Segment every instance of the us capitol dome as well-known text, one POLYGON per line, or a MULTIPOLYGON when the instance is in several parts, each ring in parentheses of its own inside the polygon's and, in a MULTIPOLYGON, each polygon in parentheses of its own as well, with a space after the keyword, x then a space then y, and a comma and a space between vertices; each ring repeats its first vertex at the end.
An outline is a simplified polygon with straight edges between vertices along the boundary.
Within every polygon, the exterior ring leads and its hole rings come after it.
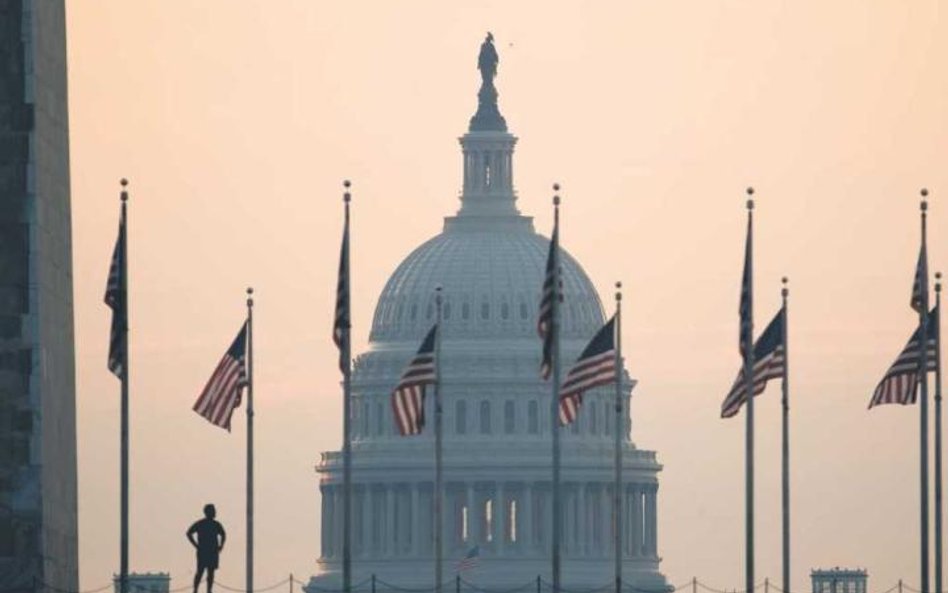
MULTIPOLYGON (((443 286, 441 390, 443 400, 444 552, 443 575, 453 581, 459 560, 476 547, 477 565, 461 574, 464 580, 483 588, 502 589, 551 578, 551 384, 540 379, 541 345, 536 326, 549 239, 536 231, 531 217, 520 214, 513 184, 513 155, 516 142, 499 110, 492 74, 483 76, 478 108, 460 142, 463 161, 463 189, 457 214, 445 218, 443 231, 411 252, 395 270, 382 291, 375 310, 368 350, 355 358, 352 375, 352 584, 377 576, 378 582, 419 590, 433 587, 432 497, 434 476, 433 422, 419 436, 401 437, 394 424, 389 395, 435 319, 435 287, 443 286)), ((613 580, 613 430, 623 431, 623 581, 628 587, 659 592, 670 589, 659 568, 656 519, 659 463, 654 452, 638 448, 631 438, 631 418, 614 427, 613 386, 588 391, 577 421, 561 430, 562 588, 572 590, 599 588, 613 580)), ((342 588, 343 471, 341 451, 324 452, 317 466, 321 499, 321 556, 307 591, 342 588)), ((605 320, 601 300, 582 266, 563 250, 561 257, 564 301, 561 307, 561 346, 564 372, 605 320)), ((623 395, 627 409, 635 381, 624 372, 623 395)), ((425 418, 435 418, 429 389, 425 418)))

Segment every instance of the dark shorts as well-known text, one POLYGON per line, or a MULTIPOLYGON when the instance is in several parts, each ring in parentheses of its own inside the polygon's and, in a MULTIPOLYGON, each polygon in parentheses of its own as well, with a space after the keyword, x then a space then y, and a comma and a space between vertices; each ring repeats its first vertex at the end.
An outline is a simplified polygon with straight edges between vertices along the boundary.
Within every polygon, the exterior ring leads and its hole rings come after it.
POLYGON ((218 568, 219 554, 217 550, 211 551, 198 551, 197 558, 197 566, 199 570, 203 568, 204 569, 216 570, 218 568))

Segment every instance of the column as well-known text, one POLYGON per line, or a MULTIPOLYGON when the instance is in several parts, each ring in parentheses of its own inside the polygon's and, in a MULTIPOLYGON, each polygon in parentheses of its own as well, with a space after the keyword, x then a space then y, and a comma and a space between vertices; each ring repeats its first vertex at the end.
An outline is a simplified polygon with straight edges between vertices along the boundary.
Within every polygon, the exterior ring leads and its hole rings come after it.
POLYGON ((624 489, 623 510, 624 546, 624 557, 631 557, 633 554, 633 545, 632 543, 633 531, 632 527, 633 523, 633 506, 632 502, 633 498, 631 485, 627 483, 623 485, 624 489))
POLYGON ((372 522, 371 511, 371 488, 369 484, 365 484, 362 489, 361 509, 362 519, 361 525, 362 529, 362 536, 361 556, 366 557, 371 555, 372 544, 371 529, 372 522))
MULTIPOLYGON (((444 481, 444 496, 442 509, 443 525, 442 540, 444 553, 447 554, 457 545, 459 529, 460 529, 457 515, 459 511, 459 497, 456 493, 456 485, 444 481)), ((430 518, 430 529, 422 535, 426 540, 430 540, 430 544, 426 544, 421 552, 426 553, 429 549, 434 556, 434 516, 433 512, 434 506, 434 489, 432 484, 430 504, 427 508, 427 513, 430 518)))
POLYGON ((412 557, 418 557, 420 553, 420 542, 422 538, 422 527, 420 519, 419 491, 420 483, 416 482, 410 485, 411 507, 409 528, 411 533, 411 553, 412 557))
POLYGON ((643 555, 643 540, 644 542, 643 531, 644 528, 643 521, 642 487, 638 483, 632 485, 632 508, 631 512, 632 518, 632 535, 631 539, 632 545, 632 557, 639 557, 643 555))
POLYGON ((505 484, 502 482, 498 482, 495 487, 495 494, 493 506, 494 521, 494 540, 499 554, 503 553, 508 535, 510 531, 507 525, 508 515, 507 501, 505 493, 505 484))
POLYGON ((329 487, 324 485, 320 487, 321 495, 321 547, 322 557, 328 559, 331 555, 331 523, 333 515, 332 510, 332 500, 329 487))
POLYGON ((534 489, 530 482, 523 483, 522 498, 522 509, 518 510, 518 515, 523 517, 522 524, 522 530, 518 531, 519 546, 525 553, 532 553, 534 544, 533 531, 533 511, 534 513, 533 497, 534 489))
POLYGON ((577 534, 577 539, 578 543, 577 552, 577 556, 586 556, 588 553, 588 536, 587 532, 588 508, 586 495, 587 485, 584 481, 577 484, 578 509, 577 534))
POLYGON ((601 553, 606 556, 610 555, 612 547, 611 528, 612 530, 612 503, 609 491, 609 485, 602 482, 600 494, 600 503, 601 513, 600 511, 601 527, 600 533, 601 541, 601 553))
POLYGON ((343 510, 345 502, 343 494, 343 486, 340 484, 333 487, 334 510, 333 523, 333 543, 334 555, 339 558, 342 559, 343 537, 343 510))
POLYGON ((466 483, 465 497, 465 505, 467 516, 467 539, 466 544, 469 546, 479 542, 477 537, 478 535, 478 530, 475 495, 473 483, 466 483))
POLYGON ((395 529, 395 493, 393 484, 389 484, 385 489, 385 516, 384 549, 386 555, 391 556, 395 554, 395 539, 394 535, 395 529))
POLYGON ((645 501, 645 510, 647 525, 647 534, 646 547, 649 556, 657 556, 657 536, 656 529, 657 525, 656 516, 657 507, 656 503, 657 487, 654 485, 650 485, 647 491, 645 501))

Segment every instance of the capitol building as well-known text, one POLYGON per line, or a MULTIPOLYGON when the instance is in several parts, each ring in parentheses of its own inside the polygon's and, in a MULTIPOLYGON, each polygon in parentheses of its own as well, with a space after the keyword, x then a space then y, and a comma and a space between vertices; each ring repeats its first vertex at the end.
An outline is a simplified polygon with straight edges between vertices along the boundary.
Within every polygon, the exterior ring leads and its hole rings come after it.
MULTIPOLYGON (((372 577, 404 588, 431 588, 434 579, 433 522, 434 442, 432 421, 420 436, 400 437, 393 418, 389 395, 435 319, 435 288, 442 285, 444 297, 441 354, 441 391, 444 409, 444 578, 453 581, 459 560, 476 547, 477 564, 461 574, 466 581, 488 589, 510 589, 541 578, 551 580, 551 386, 540 378, 541 342, 535 330, 549 239, 536 231, 532 218, 519 212, 513 181, 515 138, 499 110, 492 74, 483 78, 477 111, 460 141, 463 163, 463 189, 457 214, 445 218, 442 232, 414 249, 395 269, 377 301, 368 350, 355 358, 352 377, 352 583, 372 577)), ((566 590, 590 590, 613 581, 613 431, 622 431, 623 495, 623 583, 632 588, 658 592, 671 590, 660 570, 657 525, 659 463, 655 453, 635 444, 629 415, 616 427, 613 386, 588 391, 576 423, 561 429, 561 519, 562 587, 566 590)), ((308 592, 342 588, 343 472, 341 451, 323 452, 317 468, 321 498, 321 555, 308 592)), ((605 321, 602 300, 580 264, 563 249, 561 257, 564 301, 560 308, 563 372, 605 321)), ((635 381, 624 372, 623 395, 627 411, 635 381)), ((435 418, 429 391, 426 418, 435 418)))

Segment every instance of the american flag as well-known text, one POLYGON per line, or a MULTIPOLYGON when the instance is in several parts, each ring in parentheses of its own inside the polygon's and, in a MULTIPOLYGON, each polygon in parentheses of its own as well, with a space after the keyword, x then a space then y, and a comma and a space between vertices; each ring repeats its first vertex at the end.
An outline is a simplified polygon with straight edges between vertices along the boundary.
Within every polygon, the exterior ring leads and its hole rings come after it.
POLYGON ((595 387, 611 383, 618 379, 617 373, 615 339, 615 316, 601 328, 589 343, 568 373, 560 390, 559 405, 559 415, 561 424, 568 425, 576 419, 585 391, 595 387))
POLYGON ((350 328, 350 293, 349 288, 350 284, 349 273, 349 223, 348 204, 347 202, 342 244, 341 248, 333 332, 333 340, 339 350, 339 367, 342 372, 346 372, 349 362, 346 358, 345 342, 350 328))
POLYGON ((476 545, 469 549, 469 550, 464 557, 459 560, 456 566, 456 572, 459 573, 476 567, 480 556, 479 546, 476 545))
POLYGON ((558 219, 555 224, 550 243, 540 304, 537 329, 539 335, 543 341, 543 355, 540 374, 544 380, 549 379, 552 372, 553 341, 554 337, 552 329, 553 321, 553 307, 555 295, 556 271, 556 264, 558 245, 558 219))
MULTIPOLYGON (((898 356, 876 388, 869 404, 870 409, 876 405, 889 404, 911 405, 917 401, 917 388, 919 381, 921 358, 921 326, 913 333, 906 346, 898 356)), ((935 307, 929 312, 928 323, 929 332, 926 351, 927 357, 926 371, 935 371, 937 366, 938 326, 939 307, 935 307)))
MULTIPOLYGON (((786 346, 784 342, 784 338, 786 319, 786 310, 781 308, 754 345, 753 392, 755 397, 764 391, 768 380, 782 377, 786 370, 786 346)), ((722 418, 734 417, 747 399, 746 383, 742 366, 730 391, 722 404, 721 413, 722 418)))
POLYGON ((435 345, 438 328, 437 324, 432 327, 415 356, 406 368, 391 395, 391 402, 395 421, 401 435, 406 436, 420 434, 425 424, 424 410, 425 386, 434 384, 437 378, 436 368, 437 362, 435 352, 435 345))
POLYGON ((927 254, 926 245, 923 243, 920 249, 913 285, 910 306, 916 311, 920 313, 924 310, 927 299, 928 286, 927 285, 928 268, 927 263, 927 254))
POLYGON ((748 212, 748 218, 744 265, 742 278, 739 311, 740 321, 739 347, 742 358, 747 355, 752 339, 753 322, 752 315, 752 241, 753 237, 752 220, 752 213, 748 212))
POLYGON ((246 364, 246 344, 248 327, 246 321, 221 360, 193 407, 196 412, 213 424, 230 431, 232 413, 241 403, 242 390, 248 383, 246 364))
POLYGON ((118 235, 114 248, 105 292, 104 301, 107 306, 112 309, 112 315, 108 361, 108 368, 115 375, 120 378, 124 375, 124 368, 127 345, 126 318, 127 314, 127 303, 124 277, 126 250, 126 211, 123 203, 118 235))

